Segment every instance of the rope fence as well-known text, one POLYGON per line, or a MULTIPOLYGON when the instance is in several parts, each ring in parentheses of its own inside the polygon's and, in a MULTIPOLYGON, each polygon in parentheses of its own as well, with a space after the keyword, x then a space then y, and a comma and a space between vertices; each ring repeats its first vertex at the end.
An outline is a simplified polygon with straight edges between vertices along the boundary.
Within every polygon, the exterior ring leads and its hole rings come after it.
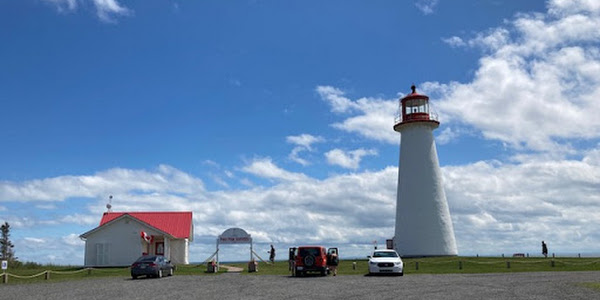
MULTIPOLYGON (((64 275, 68 275, 80 273, 88 271, 86 272, 91 276, 92 270, 97 271, 103 272, 114 271, 115 268, 105 269, 107 268, 93 268, 84 268, 79 270, 69 271, 61 271, 49 270, 43 271, 39 273, 31 275, 20 275, 4 272, 0 274, 1 283, 8 283, 8 278, 11 277, 19 279, 32 279, 37 277, 44 276, 44 280, 49 280, 52 274, 64 275)), ((128 267, 122 269, 128 269, 128 267)))

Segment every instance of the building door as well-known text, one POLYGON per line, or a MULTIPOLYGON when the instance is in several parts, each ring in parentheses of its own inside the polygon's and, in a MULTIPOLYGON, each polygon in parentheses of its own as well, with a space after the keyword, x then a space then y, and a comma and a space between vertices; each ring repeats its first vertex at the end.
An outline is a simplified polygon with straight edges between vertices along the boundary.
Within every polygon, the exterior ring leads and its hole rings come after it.
POLYGON ((155 250, 155 254, 158 255, 164 255, 164 242, 156 242, 155 250))

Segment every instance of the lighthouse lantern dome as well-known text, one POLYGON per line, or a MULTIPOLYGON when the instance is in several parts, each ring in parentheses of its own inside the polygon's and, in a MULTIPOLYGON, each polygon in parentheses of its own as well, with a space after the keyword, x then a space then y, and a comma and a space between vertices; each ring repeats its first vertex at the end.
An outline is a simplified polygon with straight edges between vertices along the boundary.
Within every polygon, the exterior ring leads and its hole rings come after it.
POLYGON ((411 88, 412 92, 401 99, 400 100, 400 107, 399 121, 394 127, 408 123, 417 122, 434 122, 439 124, 439 122, 436 115, 430 111, 429 98, 427 95, 417 93, 415 85, 412 85, 411 88))

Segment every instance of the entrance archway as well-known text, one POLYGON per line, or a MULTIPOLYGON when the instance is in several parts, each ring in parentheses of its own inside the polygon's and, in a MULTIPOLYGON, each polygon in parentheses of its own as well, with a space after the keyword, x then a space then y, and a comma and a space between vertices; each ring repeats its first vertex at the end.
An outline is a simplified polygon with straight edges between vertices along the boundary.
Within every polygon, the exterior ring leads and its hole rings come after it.
POLYGON ((251 235, 247 233, 244 229, 234 227, 226 230, 220 235, 218 237, 216 241, 216 251, 204 262, 208 262, 215 258, 217 267, 219 266, 219 255, 220 245, 227 244, 250 244, 250 261, 254 261, 255 256, 263 262, 268 263, 261 258, 253 249, 253 241, 251 235))
POLYGON ((238 228, 230 228, 226 230, 222 234, 218 236, 216 243, 216 260, 217 266, 219 263, 219 253, 220 245, 225 244, 250 244, 250 261, 254 260, 253 259, 253 246, 252 239, 251 235, 247 233, 244 229, 238 228))

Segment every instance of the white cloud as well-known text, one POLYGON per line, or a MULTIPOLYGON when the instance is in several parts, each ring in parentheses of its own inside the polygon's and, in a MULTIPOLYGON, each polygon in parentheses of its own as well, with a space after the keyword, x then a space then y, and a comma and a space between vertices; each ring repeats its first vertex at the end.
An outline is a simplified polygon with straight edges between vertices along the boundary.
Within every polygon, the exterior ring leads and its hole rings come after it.
POLYGON ((460 47, 468 45, 466 44, 462 38, 455 36, 453 36, 449 38, 443 38, 442 41, 446 43, 452 47, 460 47))
POLYGON ((440 145, 448 144, 449 143, 457 139, 460 135, 459 131, 456 130, 451 127, 445 127, 439 134, 436 138, 436 143, 440 145))
POLYGON ((503 28, 496 28, 483 33, 478 33, 475 37, 466 41, 462 38, 457 36, 453 36, 449 38, 442 38, 442 41, 454 48, 470 46, 468 47, 479 47, 487 51, 496 50, 505 45, 509 41, 510 37, 510 33, 507 29, 503 28))
POLYGON ((576 9, 564 1, 550 1, 549 6, 552 14, 522 14, 506 24, 506 28, 496 28, 467 41, 470 46, 480 46, 488 53, 480 59, 480 65, 472 82, 442 84, 435 82, 424 83, 421 87, 427 93, 441 99, 435 103, 442 120, 457 125, 467 126, 480 130, 485 138, 499 140, 514 149, 571 153, 575 150, 564 140, 595 139, 600 138, 600 119, 594 117, 600 113, 600 104, 597 100, 600 95, 600 19, 596 5, 583 1, 575 1, 582 5, 576 9), (577 10, 577 14, 569 13, 577 10))
POLYGON ((229 84, 236 87, 241 87, 242 84, 240 80, 235 78, 230 78, 229 80, 229 84))
POLYGON ((331 111, 335 113, 344 113, 350 111, 357 106, 349 99, 343 96, 344 92, 337 88, 329 86, 318 86, 316 89, 317 93, 325 100, 329 103, 331 107, 331 111))
POLYGON ((323 137, 310 135, 311 134, 303 134, 296 136, 290 136, 286 137, 287 142, 297 145, 297 146, 293 148, 291 152, 288 156, 291 160, 296 162, 304 166, 311 164, 307 159, 300 157, 300 153, 306 151, 313 152, 312 144, 317 143, 324 142, 325 140, 323 137))
POLYGON ((216 184, 217 184, 224 188, 229 188, 229 184, 221 177, 215 174, 211 174, 211 176, 210 176, 216 184))
POLYGON ((240 181, 241 184, 248 187, 252 187, 256 185, 253 182, 247 178, 242 178, 240 181))
POLYGON ((115 17, 118 16, 129 16, 134 12, 123 6, 116 0, 47 0, 41 0, 55 6, 59 12, 72 12, 77 10, 78 6, 78 2, 91 2, 94 6, 96 10, 96 13, 99 19, 105 22, 112 23, 116 22, 115 17))
POLYGON ((417 0, 415 4, 415 5, 423 14, 428 15, 434 13, 435 6, 437 5, 438 1, 439 0, 417 0))
POLYGON ((46 201, 50 202, 63 201, 69 198, 82 197, 89 198, 104 197, 111 194, 116 195, 130 191, 136 191, 144 193, 160 192, 169 193, 177 189, 178 193, 196 193, 204 190, 204 185, 202 181, 167 165, 160 165, 155 172, 151 172, 143 170, 132 170, 116 168, 101 172, 91 176, 62 176, 38 180, 33 180, 20 183, 14 182, 0 182, 0 202, 17 201, 46 201), (180 189, 186 187, 185 191, 180 189))
POLYGON ((294 147, 288 156, 289 159, 304 166, 310 165, 311 164, 310 161, 301 157, 300 158, 300 153, 308 150, 305 149, 307 148, 299 147, 294 147))
POLYGON ((246 166, 242 168, 243 171, 261 177, 270 179, 274 179, 286 181, 304 180, 307 178, 304 174, 298 173, 289 172, 285 170, 280 168, 272 162, 271 158, 260 158, 252 161, 246 166))
POLYGON ((473 47, 478 46, 490 50, 497 50, 506 45, 509 41, 510 36, 510 32, 506 29, 502 28, 497 28, 485 33, 480 33, 474 38, 468 41, 469 46, 473 47))
POLYGON ((47 243, 47 241, 46 239, 30 237, 26 237, 23 239, 29 243, 34 244, 43 244, 47 243))
POLYGON ((66 244, 70 246, 84 246, 85 244, 79 237, 80 234, 71 233, 71 234, 62 237, 61 240, 66 244))
POLYGON ((97 15, 102 21, 109 22, 115 22, 114 17, 115 15, 120 16, 125 16, 129 15, 133 12, 123 6, 122 6, 115 0, 93 0, 95 6, 97 10, 97 15))
POLYGON ((344 97, 344 92, 339 89, 329 86, 318 86, 316 90, 320 97, 330 105, 331 111, 337 114, 343 114, 358 113, 358 115, 348 117, 343 122, 331 124, 333 127, 351 133, 356 133, 366 138, 379 141, 395 144, 399 143, 399 135, 392 130, 395 115, 398 113, 398 100, 388 100, 376 98, 361 98, 354 101, 344 97))
POLYGON ((39 204, 35 206, 36 208, 40 209, 49 210, 53 210, 57 208, 57 206, 53 204, 39 204))
POLYGON ((334 149, 327 152, 325 155, 329 164, 341 166, 341 167, 355 170, 359 168, 360 163, 363 157, 369 155, 377 155, 377 151, 373 149, 359 149, 351 151, 344 151, 340 149, 334 149))
POLYGON ((300 134, 302 135, 294 136, 287 136, 286 139, 288 143, 291 143, 300 146, 309 150, 312 150, 312 144, 326 141, 323 137, 319 136, 315 136, 308 134, 300 134))
POLYGON ((67 215, 65 216, 60 219, 61 222, 67 224, 75 224, 88 226, 91 225, 97 225, 99 221, 99 216, 90 214, 84 215, 86 214, 82 214, 76 213, 77 214, 67 215))
POLYGON ((575 253, 598 249, 594 244, 600 236, 595 234, 593 224, 600 215, 600 179, 600 165, 588 163, 593 159, 586 157, 581 160, 564 160, 560 161, 543 159, 515 164, 509 164, 496 161, 474 163, 467 165, 442 168, 446 192, 452 211, 459 248, 480 252, 489 251, 490 244, 495 244, 499 251, 520 251, 537 246, 541 239, 551 240, 558 251, 575 253), (585 238, 572 234, 577 233, 585 238))
POLYGON ((204 160, 202 163, 205 165, 216 168, 220 168, 220 165, 217 163, 211 160, 204 160))
POLYGON ((74 11, 77 7, 77 0, 41 0, 43 1, 51 4, 55 6, 59 12, 61 12, 74 11))
POLYGON ((593 0, 550 0, 548 4, 549 8, 549 14, 561 16, 581 13, 588 14, 592 14, 596 15, 600 14, 600 2, 593 0))

